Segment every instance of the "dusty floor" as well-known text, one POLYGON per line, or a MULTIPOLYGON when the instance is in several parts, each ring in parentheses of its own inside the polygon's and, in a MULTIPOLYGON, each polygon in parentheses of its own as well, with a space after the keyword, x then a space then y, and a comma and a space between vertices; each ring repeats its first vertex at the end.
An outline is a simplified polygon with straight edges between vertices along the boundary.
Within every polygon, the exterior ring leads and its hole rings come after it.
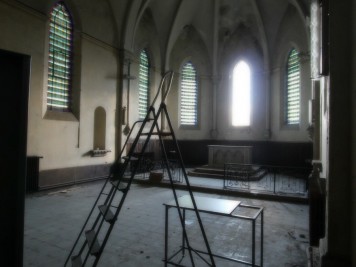
MULTIPOLYGON (((52 191, 38 193, 27 196, 26 200, 25 223, 24 266, 41 266, 45 267, 63 266, 66 258, 88 213, 98 194, 103 182, 95 182, 52 191)), ((163 204, 173 199, 172 191, 166 188, 141 186, 133 184, 101 258, 98 266, 109 266, 131 267, 146 266, 150 267, 163 266, 165 211, 163 204)), ((298 267, 307 266, 306 249, 308 245, 308 206, 304 205, 218 195, 218 194, 195 193, 196 196, 238 200, 245 204, 264 207, 264 245, 263 266, 278 267, 298 267)), ((201 214, 210 245, 213 253, 243 260, 251 261, 251 223, 246 221, 208 214, 201 214)), ((178 249, 181 241, 181 228, 176 212, 170 212, 170 232, 169 236, 170 254, 178 249)), ((191 245, 198 246, 202 245, 200 232, 194 214, 187 214, 186 225, 191 245)), ((217 266, 248 266, 238 263, 216 259, 217 266)), ((260 265, 259 243, 257 241, 257 264, 260 265)), ((197 261, 195 266, 208 266, 197 261)), ((184 195, 188 192, 180 190, 177 194, 184 195)), ((255 235, 259 238, 261 231, 257 230, 255 235)), ((261 222, 257 221, 258 230, 261 222)))

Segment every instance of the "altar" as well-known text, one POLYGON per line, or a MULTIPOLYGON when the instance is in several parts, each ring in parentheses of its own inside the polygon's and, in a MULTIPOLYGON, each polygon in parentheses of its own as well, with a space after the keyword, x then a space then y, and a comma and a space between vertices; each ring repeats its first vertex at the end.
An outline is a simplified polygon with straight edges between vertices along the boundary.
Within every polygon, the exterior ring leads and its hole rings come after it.
POLYGON ((219 168, 223 168, 225 163, 252 164, 252 146, 239 146, 217 145, 208 145, 209 156, 208 167, 219 168))

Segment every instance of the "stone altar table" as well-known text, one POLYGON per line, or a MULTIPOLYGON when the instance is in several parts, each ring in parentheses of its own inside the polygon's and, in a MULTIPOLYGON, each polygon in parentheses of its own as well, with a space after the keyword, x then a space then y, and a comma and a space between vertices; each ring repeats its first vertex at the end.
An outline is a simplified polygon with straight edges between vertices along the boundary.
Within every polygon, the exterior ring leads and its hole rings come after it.
POLYGON ((209 157, 208 166, 216 168, 223 168, 225 163, 252 164, 252 146, 238 146, 216 145, 208 145, 209 157))

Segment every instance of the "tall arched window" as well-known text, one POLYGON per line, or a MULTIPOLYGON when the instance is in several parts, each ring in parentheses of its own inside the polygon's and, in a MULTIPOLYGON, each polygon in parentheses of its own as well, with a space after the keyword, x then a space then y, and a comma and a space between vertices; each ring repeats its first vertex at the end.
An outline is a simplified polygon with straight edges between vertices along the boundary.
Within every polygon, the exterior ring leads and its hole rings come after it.
POLYGON ((289 54, 287 63, 286 72, 286 79, 285 102, 285 124, 290 125, 299 124, 300 120, 300 66, 298 53, 296 49, 292 49, 289 54))
POLYGON ((196 70, 194 66, 190 61, 184 64, 182 71, 182 76, 180 90, 181 90, 180 99, 180 125, 184 125, 195 126, 198 124, 198 90, 197 75, 196 70))
POLYGON ((243 61, 239 61, 235 66, 233 70, 232 85, 232 126, 250 126, 251 104, 251 78, 250 67, 243 61))
POLYGON ((49 50, 48 73, 47 102, 47 109, 52 109, 64 111, 71 111, 71 96, 72 74, 73 43, 73 28, 71 16, 63 2, 59 1, 54 5, 50 15, 49 36, 49 50))
POLYGON ((144 119, 147 113, 149 100, 149 59, 146 51, 145 49, 141 51, 140 55, 139 76, 139 101, 138 105, 139 113, 139 119, 144 119))

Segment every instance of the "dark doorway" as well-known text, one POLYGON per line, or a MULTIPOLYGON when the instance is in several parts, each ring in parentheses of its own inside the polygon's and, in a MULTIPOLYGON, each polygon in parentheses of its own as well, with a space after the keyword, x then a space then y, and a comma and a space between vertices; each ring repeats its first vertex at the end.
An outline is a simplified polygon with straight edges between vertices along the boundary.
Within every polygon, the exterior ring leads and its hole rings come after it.
POLYGON ((24 223, 24 206, 25 192, 26 170, 27 127, 29 82, 30 68, 30 56, 24 55, 2 50, 0 50, 0 110, 1 136, 0 141, 1 152, 0 207, 1 216, 0 225, 0 240, 1 244, 0 257, 3 266, 23 266, 23 245, 24 223))

